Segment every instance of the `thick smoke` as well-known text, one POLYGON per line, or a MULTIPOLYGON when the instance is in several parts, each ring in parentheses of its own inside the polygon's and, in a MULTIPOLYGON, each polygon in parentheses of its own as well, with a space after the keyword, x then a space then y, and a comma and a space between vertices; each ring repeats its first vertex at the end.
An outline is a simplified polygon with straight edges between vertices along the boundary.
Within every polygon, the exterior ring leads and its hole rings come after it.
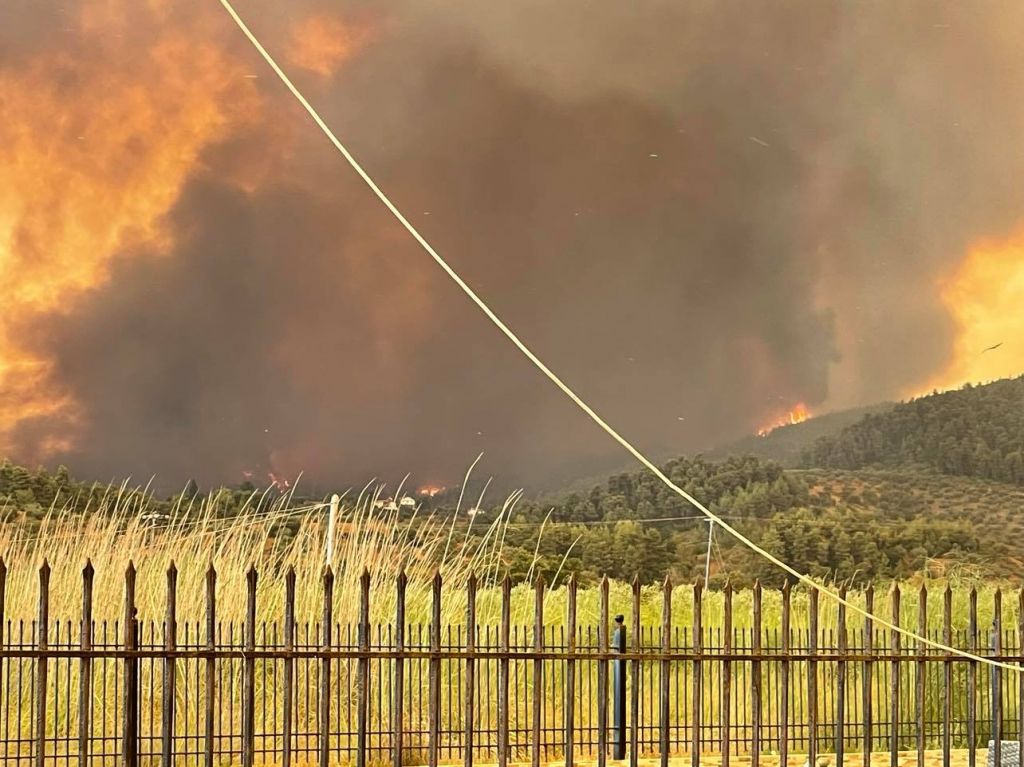
MULTIPOLYGON (((1024 113, 1019 6, 900 5, 649 3, 640 10, 616 2, 406 3, 341 7, 341 16, 373 31, 331 78, 298 69, 295 77, 399 206, 529 344, 619 428, 654 453, 693 451, 746 431, 801 400, 816 408, 898 396, 945 365, 953 333, 935 282, 980 236, 1000 236, 1019 224, 1024 113)), ((90 476, 158 474, 169 485, 192 476, 205 483, 301 471, 321 484, 412 472, 420 480, 455 481, 480 450, 490 473, 534 487, 617 463, 615 450, 502 339, 386 214, 223 19, 166 12, 161 20, 181 31, 203 22, 232 57, 249 63, 265 103, 263 114, 207 148, 166 219, 170 246, 134 246, 116 255, 108 278, 61 313, 35 318, 25 330, 85 414, 73 449, 57 457, 90 476)), ((283 59, 295 23, 338 4, 249 2, 242 9, 283 59)), ((43 417, 20 424, 12 455, 34 456, 53 424, 43 417)), ((25 4, 13 19, 32 46, 52 45, 37 30, 38 13, 25 4)), ((0 64, 15 68, 33 49, 23 41, 0 64)), ((138 52, 124 41, 125 66, 138 52)))

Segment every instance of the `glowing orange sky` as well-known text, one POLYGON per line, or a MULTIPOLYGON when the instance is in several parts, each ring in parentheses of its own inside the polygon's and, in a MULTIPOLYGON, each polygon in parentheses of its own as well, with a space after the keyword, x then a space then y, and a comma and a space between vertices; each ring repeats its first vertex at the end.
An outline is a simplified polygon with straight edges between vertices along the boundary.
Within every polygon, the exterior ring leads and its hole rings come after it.
POLYGON ((917 394, 956 387, 966 382, 978 383, 1020 374, 1024 369, 1024 230, 1002 241, 987 240, 976 243, 956 269, 942 280, 939 287, 941 296, 955 322, 956 337, 950 360, 946 368, 925 385, 912 392, 917 394))

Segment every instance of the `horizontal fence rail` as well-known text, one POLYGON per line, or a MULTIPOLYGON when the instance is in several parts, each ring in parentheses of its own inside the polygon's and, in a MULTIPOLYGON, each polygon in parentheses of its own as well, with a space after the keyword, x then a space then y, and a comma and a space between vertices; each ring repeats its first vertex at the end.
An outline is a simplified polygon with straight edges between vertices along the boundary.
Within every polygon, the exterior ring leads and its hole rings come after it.
MULTIPOLYGON (((371 621, 369 573, 360 578, 359 603, 335 616, 333 573, 324 571, 320 621, 297 622, 295 573, 285 574, 283 614, 266 619, 258 613, 256 569, 248 573, 244 622, 218 620, 215 570, 206 572, 206 616, 186 621, 177 617, 177 570, 168 570, 163 621, 138 619, 133 566, 124 575, 123 619, 94 621, 91 565, 83 571, 81 621, 50 615, 49 566, 40 568, 37 616, 4 616, 6 571, 0 560, 0 761, 5 765, 167 765, 403 765, 543 763, 609 759, 680 758, 696 766, 713 753, 724 767, 737 755, 754 764, 815 763, 825 753, 833 764, 871 764, 873 754, 908 752, 923 764, 926 751, 939 751, 947 767, 953 752, 965 748, 970 766, 984 749, 997 764, 1011 745, 1015 764, 1024 763, 1024 677, 940 651, 860 618, 853 622, 841 604, 832 625, 820 626, 817 595, 808 593, 808 627, 793 629, 791 590, 781 592, 781 628, 763 628, 762 590, 754 586, 749 626, 734 627, 732 593, 726 587, 720 624, 703 626, 699 609, 688 627, 672 622, 672 583, 665 581, 660 624, 642 625, 640 585, 634 581, 630 616, 609 614, 608 580, 601 581, 596 620, 579 621, 576 584, 570 579, 562 624, 545 624, 545 583, 536 581, 532 622, 512 623, 509 579, 500 584, 501 614, 494 623, 478 621, 476 580, 471 577, 460 598, 465 620, 442 623, 444 591, 440 574, 431 583, 429 622, 406 621, 406 576, 399 576, 387 598, 396 608, 392 622, 371 621)), ((995 592, 992 627, 978 627, 976 593, 971 592, 968 630, 953 630, 947 587, 940 629, 929 629, 927 591, 919 594, 917 632, 931 640, 1014 664, 1024 664, 1024 623, 1003 627, 1001 595, 995 592)), ((888 594, 890 619, 900 621, 900 591, 888 594)), ((702 605, 702 588, 693 586, 694 605, 702 605)), ((882 613, 869 589, 867 607, 882 613)))

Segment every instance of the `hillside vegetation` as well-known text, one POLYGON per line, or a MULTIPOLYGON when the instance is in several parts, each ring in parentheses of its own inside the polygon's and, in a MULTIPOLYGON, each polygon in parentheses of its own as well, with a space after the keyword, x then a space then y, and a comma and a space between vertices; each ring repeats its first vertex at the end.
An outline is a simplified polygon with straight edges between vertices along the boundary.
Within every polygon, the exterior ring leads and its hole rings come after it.
POLYGON ((1019 485, 1024 484, 1024 376, 980 386, 966 386, 959 390, 935 394, 900 404, 885 412, 871 414, 833 435, 820 437, 804 454, 802 464, 806 467, 857 469, 874 466, 890 467, 924 465, 944 474, 982 478, 1019 485))
MULTIPOLYGON (((1013 544, 1024 532, 1024 475, 1020 472, 1024 419, 1024 377, 922 398, 893 407, 871 408, 850 425, 850 414, 831 420, 836 433, 819 437, 803 452, 804 469, 786 469, 777 461, 751 455, 712 460, 699 456, 669 460, 662 467, 671 479, 738 530, 800 570, 819 578, 856 584, 924 576, 1024 581, 1024 559, 1013 544)), ((603 576, 652 584, 670 575, 679 583, 709 575, 712 588, 728 581, 741 588, 759 578, 768 585, 780 585, 784 574, 718 529, 708 562, 708 524, 700 512, 645 471, 619 472, 583 491, 568 492, 552 498, 527 500, 515 495, 503 502, 474 504, 481 487, 468 487, 460 507, 457 487, 388 518, 388 523, 417 550, 428 528, 441 524, 445 541, 422 555, 438 564, 466 556, 485 557, 494 574, 507 572, 516 580, 542 575, 550 582, 562 582, 571 572, 590 585, 603 576)), ((321 500, 258 492, 250 486, 223 488, 201 497, 193 485, 172 498, 158 499, 143 490, 74 483, 66 469, 33 472, 6 462, 0 465, 0 510, 9 541, 45 528, 44 519, 56 509, 83 516, 102 516, 115 506, 124 519, 147 518, 154 525, 192 525, 194 521, 265 514, 321 500)), ((274 546, 299 534, 299 518, 282 514, 268 519, 267 533, 274 546)), ((791 447, 824 429, 813 421, 792 428, 802 436, 764 442, 791 447)))

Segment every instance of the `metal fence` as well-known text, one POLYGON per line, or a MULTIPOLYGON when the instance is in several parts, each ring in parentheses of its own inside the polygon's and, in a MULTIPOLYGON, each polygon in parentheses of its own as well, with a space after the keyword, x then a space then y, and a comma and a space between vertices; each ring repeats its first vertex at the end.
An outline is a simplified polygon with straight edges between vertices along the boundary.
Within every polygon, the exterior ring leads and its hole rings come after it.
MULTIPOLYGON (((250 765, 412 764, 541 762, 625 758, 685 756, 696 767, 703 755, 715 753, 727 767, 731 755, 743 754, 754 764, 786 764, 789 755, 831 752, 836 763, 870 764, 872 753, 941 749, 947 765, 954 748, 977 749, 994 740, 1024 740, 1024 677, 914 643, 859 617, 855 626, 840 605, 834 626, 820 626, 817 595, 808 593, 808 628, 793 630, 790 589, 781 593, 781 627, 762 628, 762 592, 755 587, 749 627, 733 627, 732 594, 726 590, 721 625, 702 626, 700 609, 689 627, 672 623, 672 584, 666 581, 660 626, 641 625, 640 588, 634 586, 631 615, 610 617, 608 583, 600 584, 597 624, 583 625, 577 620, 577 589, 570 581, 565 618, 557 628, 545 623, 545 585, 537 583, 533 620, 527 625, 512 625, 509 580, 502 583, 500 617, 491 624, 478 622, 476 581, 466 585, 464 621, 443 624, 441 577, 432 583, 431 618, 425 625, 406 621, 406 579, 400 576, 394 587, 396 613, 391 624, 370 622, 370 576, 362 575, 359 603, 343 622, 334 615, 333 575, 324 574, 322 619, 312 624, 295 622, 295 574, 284 576, 284 614, 261 621, 256 604, 257 572, 249 571, 245 622, 224 624, 217 619, 216 573, 208 571, 205 621, 180 621, 176 613, 176 571, 168 572, 165 620, 137 620, 134 568, 125 573, 124 619, 112 623, 92 620, 92 569, 84 571, 81 622, 60 621, 49 615, 49 568, 39 572, 39 611, 35 619, 3 617, 6 572, 0 564, 0 753, 3 764, 250 765)), ((926 593, 920 597, 917 631, 943 643, 1019 665, 1024 624, 1003 628, 1001 597, 995 595, 993 631, 977 627, 977 598, 971 598, 968 630, 954 632, 947 589, 941 631, 928 631, 926 593)), ((899 622, 899 591, 892 591, 889 614, 899 622)), ((694 605, 702 604, 700 584, 694 586, 694 605)))

